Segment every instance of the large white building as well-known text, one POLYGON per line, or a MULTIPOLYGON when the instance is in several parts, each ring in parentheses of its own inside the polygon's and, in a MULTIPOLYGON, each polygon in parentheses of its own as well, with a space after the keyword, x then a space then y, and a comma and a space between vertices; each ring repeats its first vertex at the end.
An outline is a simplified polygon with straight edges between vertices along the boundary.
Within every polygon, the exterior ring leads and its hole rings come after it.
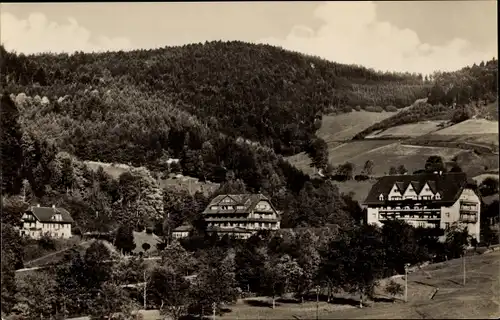
POLYGON ((373 185, 364 203, 367 207, 367 223, 381 225, 389 219, 401 219, 416 227, 438 227, 445 230, 454 223, 468 227, 469 234, 480 241, 480 219, 481 201, 473 185, 469 183, 465 173, 445 173, 438 172, 430 174, 384 176, 373 185))
POLYGON ((73 222, 74 222, 69 212, 62 208, 56 208, 55 206, 49 207, 42 207, 38 206, 32 206, 22 215, 22 227, 20 230, 20 234, 26 236, 37 239, 44 235, 56 238, 70 238, 72 235, 71 227, 73 222))
POLYGON ((212 200, 203 213, 207 226, 207 233, 215 233, 221 236, 226 234, 240 238, 248 238, 253 234, 260 230, 278 230, 280 226, 279 214, 268 198, 261 194, 227 194, 217 196, 212 200))

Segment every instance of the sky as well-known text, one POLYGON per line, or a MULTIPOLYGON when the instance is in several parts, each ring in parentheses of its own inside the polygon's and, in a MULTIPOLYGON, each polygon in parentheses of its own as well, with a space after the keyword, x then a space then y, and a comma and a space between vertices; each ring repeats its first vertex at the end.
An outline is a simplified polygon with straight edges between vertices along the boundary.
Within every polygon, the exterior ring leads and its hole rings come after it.
POLYGON ((357 64, 383 71, 404 71, 428 74, 434 71, 453 71, 497 56, 497 5, 495 0, 474 0, 470 1, 423 1, 295 2, 193 2, 65 3, 0 3, 0 40, 7 49, 21 53, 95 51, 145 49, 217 40, 235 40, 276 45, 291 50, 317 56, 340 63, 357 64))

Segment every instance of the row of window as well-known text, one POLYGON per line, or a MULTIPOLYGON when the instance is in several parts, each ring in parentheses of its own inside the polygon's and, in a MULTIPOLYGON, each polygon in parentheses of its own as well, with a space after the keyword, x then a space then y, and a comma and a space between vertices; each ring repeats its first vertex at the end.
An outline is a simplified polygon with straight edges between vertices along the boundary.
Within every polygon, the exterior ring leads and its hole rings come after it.
MULTIPOLYGON (((394 200, 392 201, 399 200, 404 200, 402 199, 409 200, 431 200, 435 199, 436 200, 440 200, 441 198, 439 193, 434 196, 427 195, 423 196, 404 196, 404 198, 401 196, 393 196, 389 197, 389 200, 394 200)), ((379 199, 381 201, 383 201, 385 198, 383 194, 380 194, 379 199)))
POLYGON ((211 206, 211 210, 236 210, 244 210, 245 208, 244 206, 238 205, 240 206, 223 205, 221 206, 211 206))
POLYGON ((219 222, 215 223, 209 223, 209 226, 228 227, 240 227, 242 228, 256 226, 254 227, 265 228, 272 228, 273 224, 273 223, 266 222, 246 223, 225 222, 217 223, 219 222))

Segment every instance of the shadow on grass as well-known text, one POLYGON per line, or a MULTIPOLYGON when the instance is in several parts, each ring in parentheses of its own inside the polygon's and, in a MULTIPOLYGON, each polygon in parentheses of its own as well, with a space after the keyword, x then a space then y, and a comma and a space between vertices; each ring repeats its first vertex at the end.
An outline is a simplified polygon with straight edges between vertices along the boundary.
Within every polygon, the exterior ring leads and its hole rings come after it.
MULTIPOLYGON (((272 302, 259 300, 245 300, 244 303, 250 305, 250 306, 259 307, 268 307, 272 308, 272 302)), ((280 304, 276 303, 276 307, 277 306, 280 304)))
POLYGON ((351 298, 336 297, 332 297, 330 300, 330 302, 331 304, 342 305, 359 306, 359 301, 351 298))
POLYGON ((379 297, 376 297, 372 298, 372 301, 378 303, 393 303, 397 300, 394 298, 379 297))

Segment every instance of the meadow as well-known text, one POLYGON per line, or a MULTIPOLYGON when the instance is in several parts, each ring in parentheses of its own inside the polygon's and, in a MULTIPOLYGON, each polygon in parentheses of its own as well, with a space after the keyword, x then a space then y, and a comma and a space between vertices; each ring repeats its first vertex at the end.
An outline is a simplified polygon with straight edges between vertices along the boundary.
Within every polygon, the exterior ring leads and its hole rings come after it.
POLYGON ((401 111, 400 110, 396 112, 387 112, 385 111, 380 113, 364 111, 356 111, 354 110, 350 112, 337 115, 333 114, 323 116, 321 128, 316 133, 317 136, 325 140, 329 145, 333 142, 350 140, 359 132, 369 127, 374 124, 392 116, 401 111))
MULTIPOLYGON (((500 316, 499 308, 500 300, 498 293, 500 289, 500 279, 497 274, 500 267, 500 252, 495 252, 467 257, 466 264, 467 277, 466 286, 462 285, 463 272, 461 259, 450 260, 446 262, 428 265, 408 276, 408 303, 402 302, 400 295, 395 302, 384 300, 380 302, 369 301, 370 306, 361 309, 356 307, 357 303, 349 297, 338 297, 333 305, 325 302, 320 302, 319 309, 319 319, 399 319, 403 318, 426 319, 444 319, 491 318, 500 316)), ((235 305, 231 307, 231 312, 224 315, 221 319, 314 319, 316 315, 316 302, 308 302, 302 305, 289 303, 279 303, 274 311, 263 298, 260 304, 246 300, 241 300, 235 305)), ((403 279, 399 276, 396 281, 402 283, 403 279)))
POLYGON ((440 130, 442 125, 444 125, 445 121, 423 121, 421 122, 401 125, 389 128, 385 130, 375 132, 365 137, 365 139, 384 138, 397 138, 416 137, 433 132, 440 130))

